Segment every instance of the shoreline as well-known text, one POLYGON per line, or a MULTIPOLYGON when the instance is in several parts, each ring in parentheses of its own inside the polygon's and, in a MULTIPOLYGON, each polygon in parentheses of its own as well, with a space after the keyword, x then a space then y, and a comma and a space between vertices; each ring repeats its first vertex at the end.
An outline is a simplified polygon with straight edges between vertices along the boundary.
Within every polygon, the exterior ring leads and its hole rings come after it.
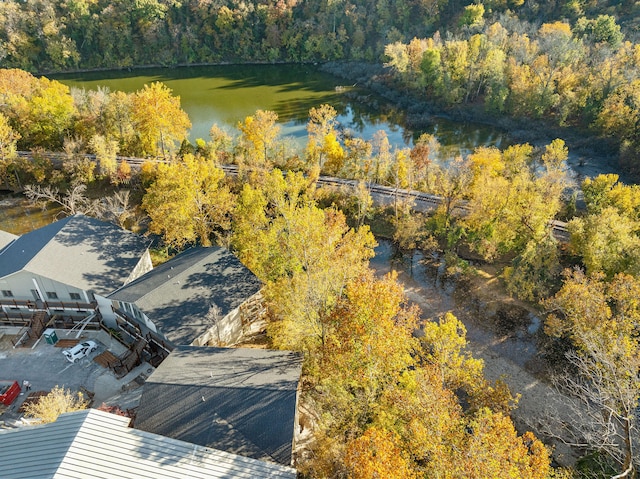
POLYGON ((504 116, 497 117, 487 114, 481 106, 469 105, 445 109, 432 102, 416 97, 415 92, 404 89, 395 88, 388 69, 381 65, 358 63, 325 62, 319 66, 320 70, 351 82, 355 82, 379 96, 392 106, 405 112, 408 127, 418 129, 427 125, 435 118, 443 118, 456 122, 481 124, 502 130, 513 143, 528 143, 536 147, 545 146, 558 137, 564 140, 569 150, 568 166, 571 170, 573 180, 580 182, 587 177, 592 177, 602 174, 617 174, 620 181, 626 184, 640 184, 640 178, 635 178, 620 167, 617 148, 612 140, 592 135, 575 127, 566 127, 546 124, 542 121, 504 116))
MULTIPOLYGON (((569 150, 567 165, 571 171, 571 178, 579 184, 585 177, 592 177, 602 174, 617 174, 621 182, 627 184, 640 184, 640 178, 634 177, 620 166, 617 147, 612 140, 591 135, 586 131, 577 128, 546 124, 542 121, 487 114, 480 105, 468 105, 449 108, 444 108, 433 102, 417 97, 415 93, 394 85, 389 69, 380 64, 329 61, 325 62, 216 62, 138 65, 127 67, 105 68, 91 68, 62 71, 46 71, 33 73, 38 76, 51 76, 107 72, 111 71, 130 72, 157 69, 220 67, 240 65, 314 65, 320 71, 355 83, 378 96, 390 106, 403 112, 405 128, 417 130, 425 128, 438 118, 463 123, 474 123, 489 126, 503 131, 512 143, 529 143, 537 148, 546 145, 558 137, 564 140, 569 150)), ((356 101, 366 102, 368 95, 354 95, 356 101)))

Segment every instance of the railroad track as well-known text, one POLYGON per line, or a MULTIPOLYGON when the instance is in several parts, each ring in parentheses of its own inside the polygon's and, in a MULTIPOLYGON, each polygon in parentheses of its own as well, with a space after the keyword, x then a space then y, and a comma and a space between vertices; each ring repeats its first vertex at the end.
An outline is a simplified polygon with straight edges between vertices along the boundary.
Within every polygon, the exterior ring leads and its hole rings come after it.
MULTIPOLYGON (((413 200, 415 209, 426 212, 437 208, 443 201, 442 197, 428 193, 391 187, 373 183, 366 183, 367 188, 371 195, 385 198, 390 201, 396 199, 413 200)), ((356 189, 359 181, 326 176, 320 176, 317 184, 328 187, 356 189)), ((549 223, 552 228, 554 237, 559 241, 565 243, 569 242, 570 236, 566 223, 558 220, 553 220, 549 223)), ((164 163, 168 160, 162 160, 132 157, 116 156, 117 161, 125 161, 134 167, 139 167, 146 162, 164 163)), ((47 152, 41 155, 60 165, 67 158, 67 154, 47 152)), ((231 176, 238 176, 238 165, 220 165, 224 172, 231 176)), ((18 151, 18 156, 25 158, 33 159, 34 152, 18 151)), ((463 214, 467 209, 464 204, 456 207, 463 214)), ((84 154, 85 158, 96 160, 96 155, 84 154)))

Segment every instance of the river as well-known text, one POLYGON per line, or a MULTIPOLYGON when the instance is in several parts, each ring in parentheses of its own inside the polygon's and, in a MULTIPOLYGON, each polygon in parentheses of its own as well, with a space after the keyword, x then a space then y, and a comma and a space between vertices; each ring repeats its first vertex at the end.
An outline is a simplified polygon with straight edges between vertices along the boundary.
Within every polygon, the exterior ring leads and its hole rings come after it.
POLYGON ((339 113, 338 120, 342 129, 366 140, 371 140, 377 131, 384 130, 393 146, 397 148, 409 147, 421 133, 434 134, 443 147, 442 154, 448 156, 468 153, 478 146, 504 146, 507 137, 501 130, 480 124, 454 122, 437 117, 427 130, 414 131, 403 126, 404 112, 388 108, 377 108, 371 105, 383 105, 384 101, 377 99, 369 92, 359 90, 357 86, 343 84, 344 80, 320 71, 314 65, 226 65, 221 66, 168 68, 65 74, 50 76, 73 88, 96 89, 104 86, 113 91, 133 92, 154 81, 162 82, 180 97, 182 107, 187 113, 193 125, 189 137, 192 142, 199 138, 208 139, 210 127, 215 124, 232 131, 239 121, 261 109, 277 112, 282 128, 282 135, 293 138, 299 144, 304 144, 309 109, 325 103, 331 104, 339 113), (365 103, 356 101, 350 93, 357 93, 357 97, 372 100, 365 103))

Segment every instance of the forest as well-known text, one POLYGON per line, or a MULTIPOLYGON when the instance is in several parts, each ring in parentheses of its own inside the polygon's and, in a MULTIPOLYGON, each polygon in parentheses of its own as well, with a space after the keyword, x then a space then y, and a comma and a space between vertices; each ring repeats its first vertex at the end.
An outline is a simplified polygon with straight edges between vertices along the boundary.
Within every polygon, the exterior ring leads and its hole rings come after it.
POLYGON ((281 136, 276 112, 259 110, 238 122, 234 134, 214 124, 206 139, 186 140, 191 121, 170 89, 156 82, 134 92, 73 90, 38 73, 75 70, 224 62, 366 62, 384 64, 383 83, 403 97, 425 101, 444 111, 467 111, 481 119, 506 118, 515 124, 577 130, 586 142, 617 150, 621 169, 640 171, 640 47, 636 42, 640 7, 634 1, 563 0, 547 2, 496 0, 467 4, 458 0, 296 1, 128 0, 120 2, 97 0, 0 2, 0 177, 3 187, 67 214, 83 212, 156 237, 155 262, 190 246, 218 244, 228 247, 264 282, 268 346, 305 352, 301 405, 312 419, 313 439, 295 465, 305 478, 637 478, 640 467, 640 186, 623 184, 614 173, 583 180, 580 197, 568 194, 567 145, 560 137, 545 145, 515 144, 502 149, 485 146, 464 157, 442 158, 436 137, 421 134, 409 148, 393 148, 382 131, 371 140, 344 135, 331 104, 309 110, 306 147, 296 152, 281 136), (512 417, 519 401, 503 381, 487 381, 483 362, 468 353, 465 325, 451 313, 425 323, 393 274, 376 277, 369 265, 377 238, 390 238, 399 254, 412 258, 416 248, 438 258, 446 276, 459 285, 478 275, 482 265, 496 265, 505 293, 529 305, 544 321, 538 338, 552 383, 579 404, 564 440, 577 447, 583 457, 572 467, 557 467, 543 431, 518 431, 512 417), (429 213, 415 211, 412 202, 397 196, 389 207, 376 205, 367 187, 372 183, 438 195, 439 206, 429 213), (352 179, 359 185, 350 191, 318 188, 320 174, 352 179), (554 236, 554 220, 565 222, 569 240, 554 236), (222 165, 236 164, 238 176, 225 175, 222 165), (147 159, 133 168, 125 157, 147 159))
POLYGON ((69 215, 81 211, 160 238, 156 261, 193 244, 221 244, 231 248, 263 282, 268 315, 267 332, 269 346, 305 352, 303 403, 314 419, 314 440, 296 466, 308 477, 503 477, 541 478, 554 477, 635 477, 638 465, 638 408, 640 353, 638 326, 640 319, 640 187, 621 184, 616 175, 602 175, 582 182, 586 208, 580 211, 565 193, 567 148, 560 138, 539 149, 523 143, 505 148, 481 147, 467 157, 441 159, 436 138, 423 134, 412 148, 392 149, 383 133, 371 141, 342 137, 333 107, 325 105, 309 110, 308 143, 302 152, 289 151, 281 139, 276 113, 260 110, 240 121, 234 136, 213 125, 208 140, 199 139, 194 146, 184 139, 191 122, 168 87, 156 82, 130 94, 102 90, 73 92, 58 82, 17 70, 0 70, 0 173, 5 186, 24 193, 40 204, 53 204, 69 215), (461 282, 481 263, 501 264, 503 285, 510 294, 528 302, 546 317, 543 337, 549 368, 561 374, 563 390, 585 404, 578 437, 589 464, 575 469, 551 467, 551 451, 529 431, 519 435, 509 415, 518 405, 505 383, 485 380, 482 363, 466 351, 465 327, 452 313, 425 324, 417 307, 410 304, 393 275, 377 278, 368 266, 376 240, 371 231, 392 239, 399 251, 411 255, 415 247, 442 255, 447 275, 461 282), (370 182, 428 192, 441 197, 439 208, 429 214, 415 212, 409 200, 397 199, 389 208, 375 206, 367 187, 370 182), (320 173, 359 180, 356 190, 332 192, 315 185, 320 173), (553 234, 552 220, 566 219, 570 242, 559 241, 553 234), (135 170, 118 153, 150 158, 135 170), (225 176, 222 164, 238 165, 237 177, 225 176), (16 154, 19 148, 32 150, 31 158, 16 154), (46 152, 60 151, 56 164, 46 152))
POLYGON ((586 134, 609 139, 608 149, 619 149, 620 167, 640 175, 638 126, 640 119, 640 47, 637 43, 640 6, 634 1, 563 0, 540 2, 517 0, 493 0, 468 4, 459 0, 337 1, 225 1, 129 0, 115 3, 102 0, 28 1, 0 2, 0 66, 41 73, 88 69, 131 68, 147 65, 184 65, 236 62, 321 62, 330 61, 384 63, 394 71, 397 83, 393 86, 446 109, 462 105, 486 121, 506 117, 521 120, 542 119, 546 125, 577 127, 586 134))

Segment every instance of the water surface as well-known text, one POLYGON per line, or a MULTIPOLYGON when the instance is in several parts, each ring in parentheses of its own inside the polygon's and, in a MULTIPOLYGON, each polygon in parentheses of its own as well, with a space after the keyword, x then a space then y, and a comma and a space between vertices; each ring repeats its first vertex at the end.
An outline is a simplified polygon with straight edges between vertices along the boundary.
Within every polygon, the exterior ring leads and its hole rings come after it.
POLYGON ((434 134, 443 146, 443 155, 467 154, 477 146, 500 145, 505 141, 505 135, 500 130, 484 125, 452 122, 438 117, 425 131, 415 131, 403 126, 404 114, 400 111, 386 108, 384 112, 374 106, 385 102, 376 100, 365 103, 350 99, 355 89, 358 97, 371 100, 375 95, 351 86, 344 86, 341 79, 320 71, 312 65, 227 65, 205 67, 156 68, 131 71, 113 71, 58 75, 52 77, 71 87, 90 89, 106 86, 112 91, 134 92, 155 81, 162 82, 180 97, 182 107, 188 114, 193 125, 189 138, 192 142, 198 138, 209 139, 209 130, 214 123, 232 132, 239 122, 259 109, 277 112, 282 127, 282 135, 292 137, 300 144, 304 144, 309 110, 326 102, 337 110, 340 127, 354 135, 370 141, 378 130, 384 130, 395 148, 410 147, 414 139, 424 132, 434 134))

